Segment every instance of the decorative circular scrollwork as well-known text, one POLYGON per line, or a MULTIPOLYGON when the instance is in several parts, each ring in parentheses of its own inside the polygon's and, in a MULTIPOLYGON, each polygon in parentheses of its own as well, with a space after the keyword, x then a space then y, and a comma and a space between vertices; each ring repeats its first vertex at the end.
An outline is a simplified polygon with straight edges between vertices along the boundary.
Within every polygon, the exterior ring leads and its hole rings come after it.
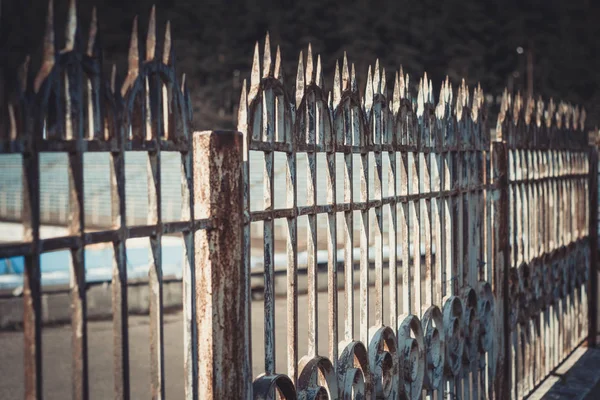
POLYGON ((373 378, 375 398, 395 399, 398 397, 399 389, 398 358, 398 347, 394 331, 389 327, 384 326, 382 327, 373 327, 370 332, 369 357, 369 362, 373 378))
POLYGON ((423 316, 422 322, 426 349, 426 367, 424 379, 424 387, 428 389, 435 389, 439 387, 442 379, 444 370, 445 348, 445 337, 443 327, 443 316, 441 310, 436 306, 431 306, 426 311, 423 316))
POLYGON ((491 285, 487 282, 479 282, 478 313, 480 331, 479 342, 479 352, 488 352, 492 350, 494 339, 494 328, 495 324, 494 317, 494 297, 492 292, 491 285))
POLYGON ((400 356, 400 377, 404 387, 404 391, 408 398, 412 400, 416 400, 420 398, 422 394, 425 365, 425 352, 423 332, 419 319, 414 315, 409 315, 402 318, 398 329, 398 341, 400 356))
POLYGON ((363 343, 359 341, 352 341, 348 343, 340 343, 340 354, 338 365, 338 379, 341 385, 340 398, 343 400, 349 400, 358 398, 371 399, 372 387, 372 380, 369 364, 368 352, 363 343))
POLYGON ((332 363, 326 357, 318 356, 314 357, 306 356, 300 360, 299 365, 300 374, 298 378, 298 393, 299 397, 307 400, 328 399, 338 399, 338 384, 332 363))
POLYGON ((468 364, 470 364, 479 359, 479 331, 480 333, 478 314, 478 304, 476 291, 473 288, 467 287, 464 290, 463 298, 464 312, 463 317, 464 325, 464 333, 465 343, 463 355, 463 361, 468 364))
POLYGON ((452 296, 445 302, 443 309, 444 328, 446 349, 445 359, 446 373, 452 376, 458 376, 461 367, 464 348, 463 325, 463 307, 462 300, 456 296, 452 296))
POLYGON ((279 397, 279 398, 287 400, 297 399, 296 390, 293 383, 290 378, 285 375, 278 374, 276 375, 264 375, 260 376, 254 381, 253 388, 254 398, 257 400, 265 400, 279 397), (279 396, 274 396, 276 394, 279 396))

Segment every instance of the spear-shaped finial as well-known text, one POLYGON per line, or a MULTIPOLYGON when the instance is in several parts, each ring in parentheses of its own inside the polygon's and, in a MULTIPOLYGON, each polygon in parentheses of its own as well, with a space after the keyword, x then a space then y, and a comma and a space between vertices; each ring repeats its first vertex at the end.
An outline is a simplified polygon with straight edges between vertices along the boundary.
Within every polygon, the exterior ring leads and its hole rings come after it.
POLYGON ((344 52, 343 62, 342 69, 342 90, 346 90, 350 89, 350 78, 348 61, 346 52, 344 52))
POLYGON ((168 65, 170 61, 171 53, 172 42, 171 41, 171 28, 170 21, 167 21, 166 24, 165 31, 165 35, 163 49, 163 64, 168 65))
POLYGON ((305 73, 306 77, 305 80, 306 84, 310 84, 314 82, 314 69, 312 51, 312 47, 310 43, 309 42, 307 53, 307 58, 306 69, 305 73))
POLYGON ((266 34, 263 61, 263 75, 262 73, 263 78, 265 78, 269 76, 271 72, 271 53, 270 36, 268 31, 266 34))
POLYGON ((392 104, 391 108, 394 116, 396 116, 399 110, 401 97, 400 92, 399 74, 397 71, 395 74, 394 80, 394 84, 391 104, 392 104))
POLYGON ((70 0, 69 5, 68 14, 68 18, 66 26, 65 39, 65 47, 62 52, 64 53, 69 52, 73 50, 75 45, 75 37, 77 29, 77 17, 76 0, 70 0))
POLYGON ((341 92, 342 88, 341 85, 342 85, 341 81, 339 61, 336 60, 335 70, 334 74, 333 93, 333 108, 337 108, 341 101, 341 92))
POLYGON ((34 81, 34 91, 37 93, 44 81, 50 73, 55 63, 55 43, 53 9, 53 0, 49 0, 46 27, 43 45, 43 52, 42 65, 34 81))
POLYGON ((97 32, 97 11, 95 5, 92 10, 92 16, 89 31, 87 54, 90 57, 94 56, 93 55, 97 32))
POLYGON ((250 89, 248 95, 248 103, 250 104, 258 94, 259 90, 260 82, 260 61, 259 44, 260 43, 256 42, 255 47, 253 62, 252 66, 250 84, 250 89))
POLYGON ((278 44, 276 51, 275 68, 274 73, 274 77, 282 82, 283 78, 283 72, 281 58, 281 54, 280 47, 278 44))
POLYGON ((417 97, 417 116, 422 116, 424 111, 424 102, 425 96, 423 84, 423 78, 421 78, 419 82, 417 97))
POLYGON ((138 21, 136 16, 133 21, 132 31, 128 56, 128 73, 126 78, 121 89, 121 95, 124 97, 127 92, 136 80, 139 73, 139 59, 138 36, 138 21))
POLYGON ((315 82, 318 87, 322 87, 323 83, 322 69, 321 64, 321 58, 319 54, 317 57, 317 63, 315 77, 316 75, 316 82, 315 82))
POLYGON ((247 92, 247 82, 245 78, 242 84, 242 88, 238 110, 238 124, 237 128, 239 132, 247 133, 247 92))
POLYGON ((380 80, 380 74, 379 59, 376 59, 375 68, 373 72, 373 90, 374 94, 379 94, 380 92, 381 87, 380 80))
POLYGON ((352 92, 357 93, 358 91, 358 86, 356 76, 355 65, 356 64, 352 63, 351 70, 351 88, 352 92))
POLYGON ((365 89, 364 104, 365 111, 368 115, 373 105, 373 82, 372 75, 371 66, 369 66, 368 71, 366 85, 365 89))
POLYGON ((156 42, 156 12, 154 4, 151 9, 150 15, 147 35, 146 42, 146 61, 151 61, 155 58, 156 42))
POLYGON ((305 83, 305 76, 303 66, 303 54, 301 50, 299 57, 297 74, 296 83, 296 109, 299 108, 304 95, 305 83))

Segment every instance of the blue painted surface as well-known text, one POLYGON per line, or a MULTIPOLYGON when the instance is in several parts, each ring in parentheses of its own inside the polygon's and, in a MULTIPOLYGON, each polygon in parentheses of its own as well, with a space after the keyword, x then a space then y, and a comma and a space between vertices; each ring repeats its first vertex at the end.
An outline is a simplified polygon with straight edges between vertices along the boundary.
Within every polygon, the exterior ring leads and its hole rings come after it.
MULTIPOLYGON (((55 252, 43 253, 40 260, 41 264, 42 285, 68 284, 70 279, 70 251, 64 250, 55 252)), ((113 249, 109 247, 98 249, 86 249, 84 254, 86 269, 86 282, 99 282, 110 281, 112 276, 113 254, 113 249)), ((21 286, 23 282, 24 262, 23 257, 15 257, 8 259, 0 259, 0 289, 12 289, 21 286)), ((136 247, 126 249, 128 278, 134 279, 147 277, 150 253, 148 247, 136 247)), ((183 251, 182 245, 162 245, 163 276, 182 277, 183 251)))

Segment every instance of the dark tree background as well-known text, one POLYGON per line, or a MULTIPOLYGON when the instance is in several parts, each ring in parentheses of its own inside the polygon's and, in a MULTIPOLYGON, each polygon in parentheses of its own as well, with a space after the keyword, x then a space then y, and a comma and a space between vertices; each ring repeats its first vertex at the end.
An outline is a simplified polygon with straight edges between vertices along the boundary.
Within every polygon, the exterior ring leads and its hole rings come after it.
MULTIPOLYGON (((187 74, 194 105, 196 128, 233 128, 241 80, 248 77, 255 43, 259 39, 262 47, 265 32, 270 31, 272 43, 281 45, 285 70, 290 81, 295 75, 298 53, 312 43, 314 52, 322 55, 326 86, 331 84, 335 62, 346 50, 351 61, 356 62, 358 77, 365 77, 368 66, 378 58, 388 72, 388 83, 400 65, 415 78, 426 71, 433 80, 436 93, 443 78, 448 74, 456 85, 463 76, 471 86, 480 82, 486 93, 498 96, 506 85, 526 93, 527 54, 530 49, 533 61, 533 89, 536 94, 582 105, 588 110, 588 127, 600 123, 600 23, 600 2, 593 0, 499 0, 495 1, 461 0, 398 0, 381 3, 364 0, 355 2, 330 0, 155 0, 160 38, 167 20, 171 21, 178 71, 187 74)), ((133 17, 139 15, 140 33, 144 38, 152 0, 77 0, 82 28, 87 32, 93 4, 97 5, 101 36, 106 64, 116 63, 121 74, 125 74, 125 61, 133 17)), ((39 56, 47 9, 46 0, 1 0, 0 57, 4 73, 9 75, 28 53, 39 56)), ((61 47, 68 0, 54 0, 57 46, 61 47)))

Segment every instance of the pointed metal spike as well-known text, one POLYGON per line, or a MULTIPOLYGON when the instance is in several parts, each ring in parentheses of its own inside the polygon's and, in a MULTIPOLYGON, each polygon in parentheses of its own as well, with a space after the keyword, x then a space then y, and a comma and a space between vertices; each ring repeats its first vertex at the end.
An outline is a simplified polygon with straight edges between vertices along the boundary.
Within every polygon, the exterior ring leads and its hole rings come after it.
POLYGON ((406 73, 405 78, 405 98, 410 98, 410 78, 408 73, 406 73))
POLYGON ((403 66, 401 65, 400 64, 399 74, 402 79, 404 76, 403 66))
POLYGON ((116 82, 116 73, 117 69, 116 68, 116 64, 113 64, 112 66, 110 82, 110 89, 112 94, 116 93, 115 92, 116 82))
POLYGON ((130 44, 128 56, 128 63, 129 71, 138 70, 139 68, 139 59, 138 36, 138 17, 136 16, 134 17, 132 31, 130 40, 130 44))
POLYGON ((306 68, 305 72, 306 78, 305 77, 306 84, 310 84, 314 82, 314 69, 312 53, 312 47, 310 43, 309 43, 308 47, 307 56, 306 68))
POLYGON ((351 70, 351 88, 352 92, 357 93, 358 91, 358 83, 357 83, 355 67, 354 63, 352 63, 351 70))
POLYGON ((376 59, 375 68, 373 72, 373 81, 372 86, 373 84, 373 90, 374 94, 380 94, 380 88, 381 90, 380 81, 380 74, 379 63, 379 59, 376 59))
POLYGON ((50 73, 55 63, 55 46, 54 39, 55 41, 54 28, 54 17, 53 0, 49 0, 45 34, 44 36, 42 65, 34 81, 34 91, 37 93, 44 81, 50 73))
POLYGON ((380 82, 380 94, 381 94, 387 97, 386 84, 387 84, 386 79, 386 72, 384 67, 382 70, 380 82))
MULTIPOLYGON (((424 109, 424 102, 425 98, 424 87, 423 82, 423 78, 421 78, 419 82, 417 97, 417 116, 419 116, 423 115, 424 109)), ((424 84, 427 85, 427 83, 424 84)))
POLYGON ((165 36, 163 50, 163 64, 168 65, 170 61, 171 53, 171 48, 172 44, 171 37, 171 27, 169 19, 166 24, 165 32, 165 36))
POLYGON ((92 10, 92 17, 90 25, 88 41, 87 54, 90 57, 94 56, 93 55, 97 32, 97 11, 95 5, 92 10))
POLYGON ((77 17, 76 0, 70 0, 69 5, 65 36, 65 47, 62 52, 64 53, 69 52, 73 50, 75 45, 75 37, 77 29, 77 17))
POLYGON ((346 90, 350 89, 350 78, 348 61, 346 52, 344 52, 342 71, 342 90, 346 90))
POLYGON ((428 102, 433 105, 434 103, 435 105, 434 97, 434 93, 432 80, 430 78, 428 88, 429 95, 428 102))
POLYGON ((305 81, 304 79, 305 77, 303 66, 303 53, 301 50, 299 57, 297 74, 296 83, 296 109, 299 108, 303 98, 304 97, 305 81))
POLYGON ((320 55, 317 55, 317 63, 315 77, 316 75, 316 84, 318 87, 322 87, 323 83, 322 71, 321 64, 321 59, 320 55))
POLYGON ((406 97, 406 90, 405 77, 402 70, 402 66, 400 69, 399 76, 399 87, 398 85, 399 93, 399 98, 402 99, 406 97))
POLYGON ((184 73, 182 74, 181 91, 183 93, 185 93, 186 87, 186 74, 184 73))
POLYGON ((395 74, 394 81, 394 85, 392 97, 392 105, 391 109, 395 116, 396 115, 399 109, 401 96, 400 95, 400 90, 399 75, 397 71, 395 74))
POLYGON ((238 131, 243 131, 241 132, 246 133, 247 119, 247 82, 245 78, 242 84, 242 88, 241 92, 239 105, 238 110, 238 131))
POLYGON ((341 90, 342 92, 341 83, 340 70, 339 61, 336 61, 335 72, 334 72, 333 95, 333 108, 337 108, 341 100, 341 90))
POLYGON ((260 82, 260 65, 259 44, 260 43, 256 42, 252 67, 250 83, 250 88, 248 96, 248 103, 250 104, 258 94, 259 90, 260 82))
POLYGON ((365 89, 364 102, 364 107, 367 114, 369 113, 372 107, 373 103, 374 90, 373 85, 374 85, 372 75, 371 66, 369 66, 368 71, 365 89))
POLYGON ((155 58, 156 42, 156 12, 154 4, 151 9, 149 21, 147 37, 146 42, 146 61, 151 61, 155 58))
POLYGON ((276 51, 276 55, 274 71, 274 77, 279 80, 283 80, 283 73, 281 59, 281 54, 280 47, 278 44, 276 51))
POLYGON ((446 90, 444 81, 443 80, 440 87, 440 91, 438 99, 438 103, 435 108, 435 112, 436 116, 438 119, 442 119, 444 117, 445 113, 445 90, 446 90))
POLYGON ((270 36, 268 32, 266 34, 263 61, 263 75, 262 73, 263 78, 265 78, 269 76, 271 72, 271 53, 270 36))
POLYGON ((139 73, 139 60, 138 37, 138 17, 136 16, 133 22, 132 32, 130 42, 130 46, 128 56, 128 73, 126 78, 121 88, 121 95, 124 97, 127 92, 136 80, 139 73))
POLYGON ((424 73, 423 80, 423 99, 426 103, 429 97, 429 81, 426 70, 424 73))

